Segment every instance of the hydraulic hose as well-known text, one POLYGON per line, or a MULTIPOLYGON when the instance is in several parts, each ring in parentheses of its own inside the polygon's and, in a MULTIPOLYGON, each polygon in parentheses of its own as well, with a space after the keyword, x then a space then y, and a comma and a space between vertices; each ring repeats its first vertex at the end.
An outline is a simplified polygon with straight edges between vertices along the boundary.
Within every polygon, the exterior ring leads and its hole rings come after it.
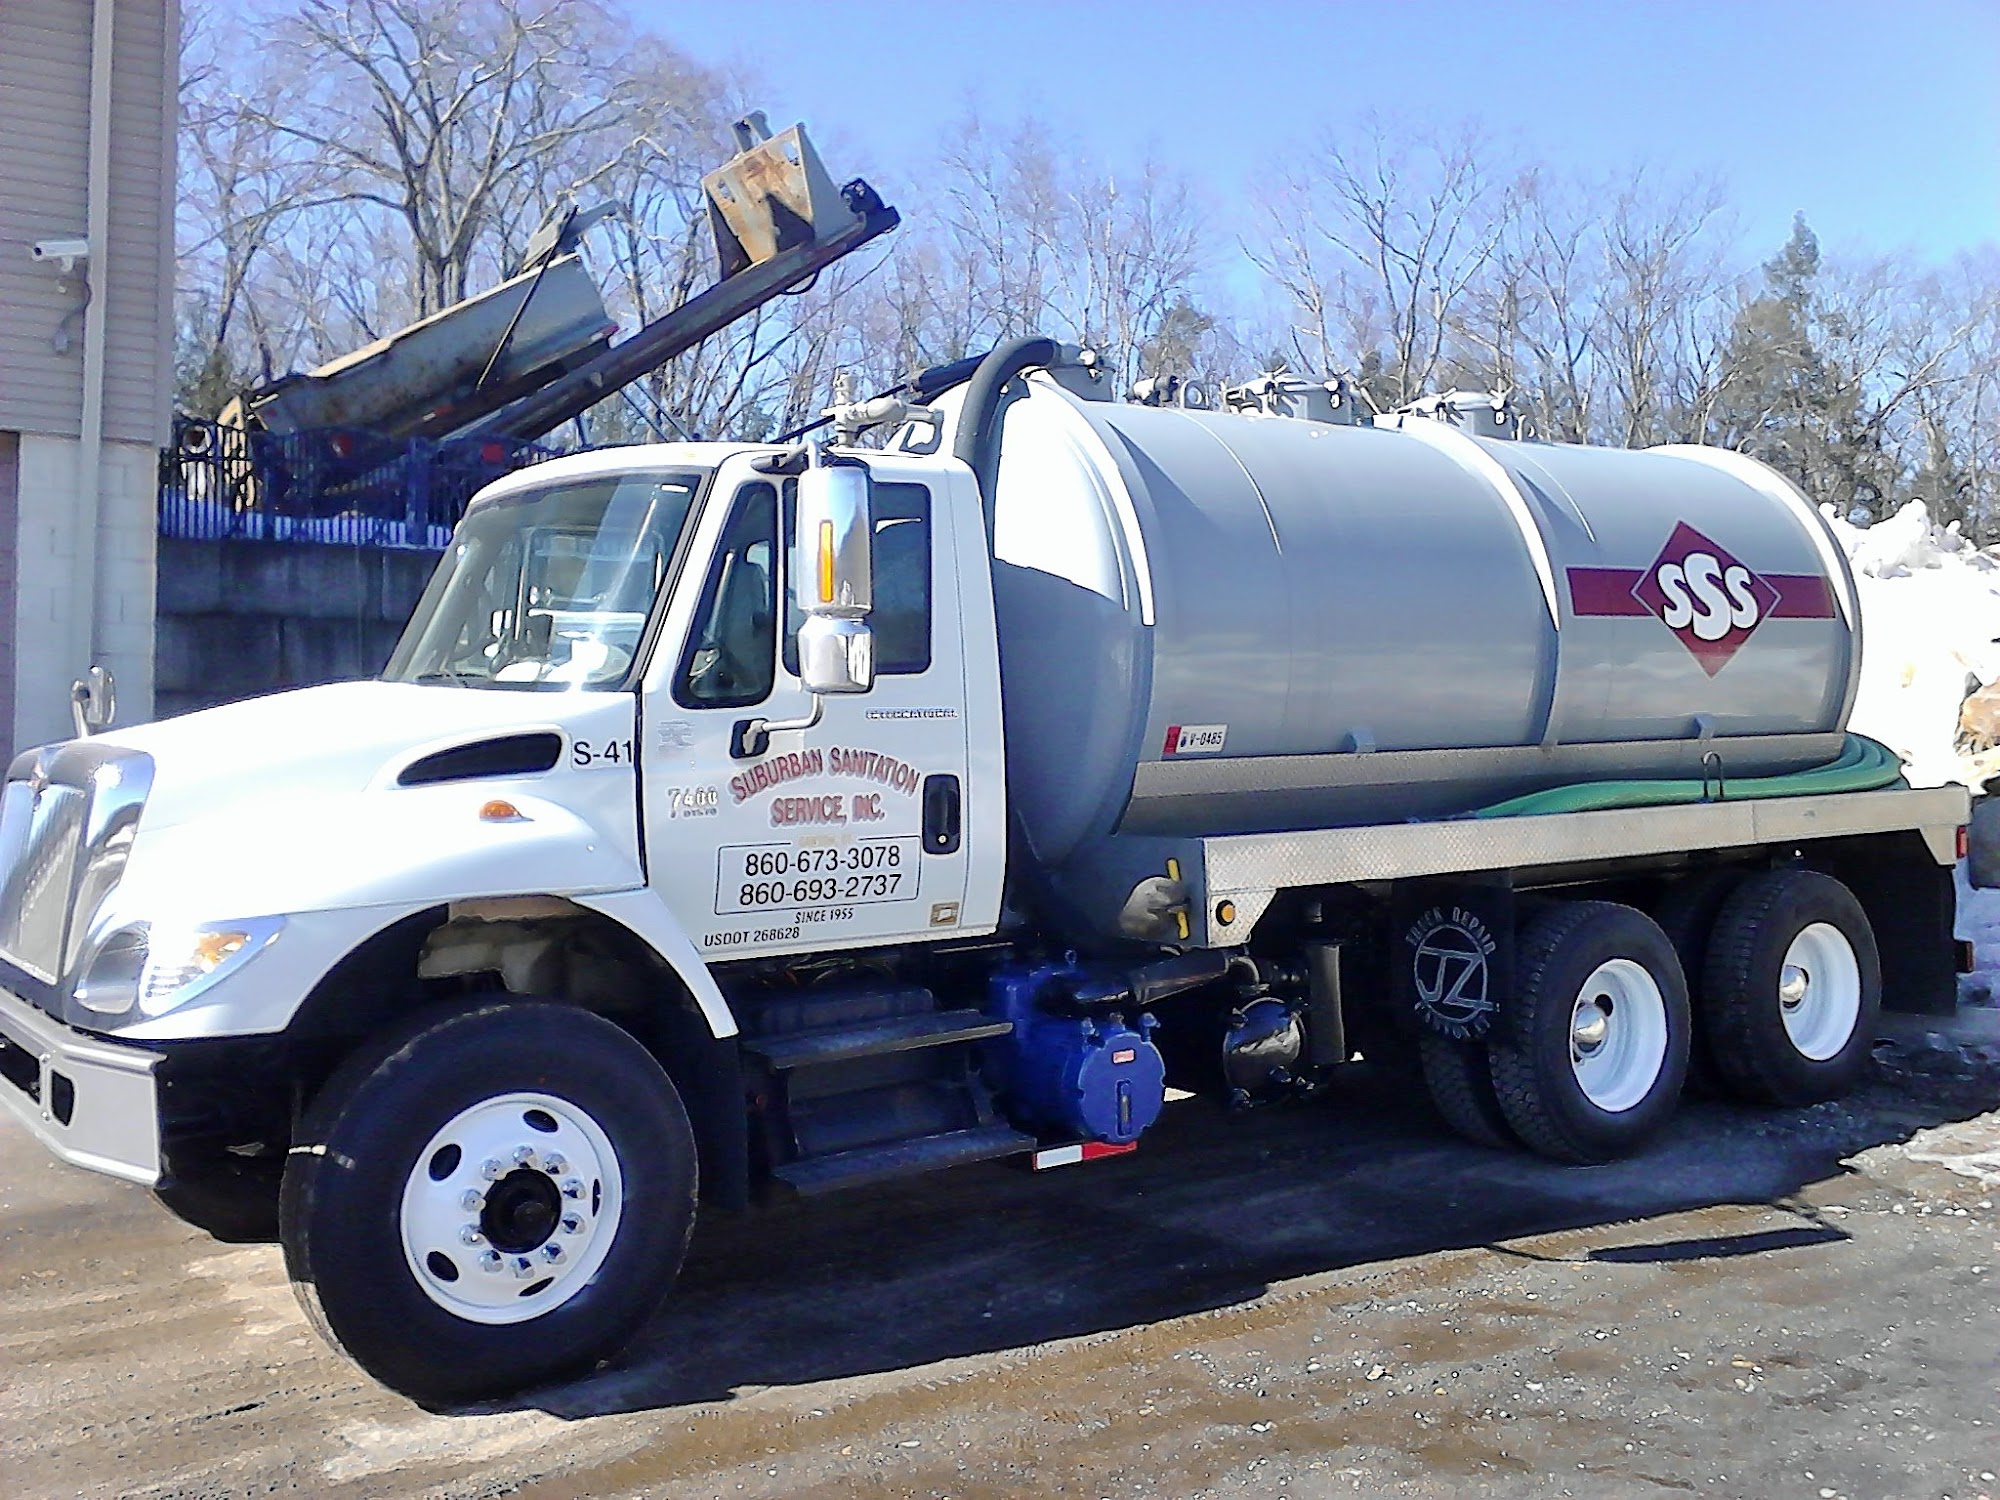
POLYGON ((1886 747, 1865 736, 1848 733, 1841 756, 1823 766, 1777 776, 1737 779, 1629 780, 1574 784, 1516 797, 1475 811, 1470 816, 1483 819, 1537 814, 1756 799, 1875 790, 1902 783, 1902 766, 1898 757, 1886 747))
POLYGON ((971 468, 978 482, 990 550, 993 543, 996 517, 994 487, 998 458, 997 434, 1002 393, 1008 382, 1027 369, 1049 366, 1058 360, 1060 345, 1047 336, 1028 336, 1001 343, 983 357, 972 372, 958 423, 952 453, 971 468))

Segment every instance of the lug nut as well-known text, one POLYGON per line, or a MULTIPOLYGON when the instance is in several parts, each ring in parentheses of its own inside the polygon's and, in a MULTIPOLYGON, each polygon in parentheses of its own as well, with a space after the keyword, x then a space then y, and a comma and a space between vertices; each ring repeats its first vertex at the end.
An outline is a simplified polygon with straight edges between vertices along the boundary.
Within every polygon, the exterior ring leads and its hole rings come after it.
POLYGON ((567 1164, 565 1158, 558 1153, 550 1153, 543 1158, 542 1167, 550 1176, 559 1176, 567 1170, 567 1164))
POLYGON ((565 1214, 561 1221, 561 1227, 564 1233, 572 1235, 580 1233, 583 1228, 583 1221, 580 1216, 573 1214, 565 1214))
POLYGON ((481 1253, 478 1259, 481 1269, 489 1273, 496 1272, 501 1268, 502 1256, 496 1251, 489 1249, 481 1253))
POLYGON ((530 1259, 524 1256, 515 1258, 514 1267, 514 1273, 517 1279, 529 1279, 534 1273, 534 1266, 530 1259))
POLYGON ((496 1181, 506 1173, 507 1169, 506 1164, 496 1158, 489 1158, 483 1164, 481 1170, 482 1177, 489 1181, 496 1181))
POLYGON ((476 1189, 468 1189, 461 1196, 460 1202, 462 1210, 469 1212, 477 1212, 484 1207, 484 1195, 476 1189))
POLYGON ((561 1263, 565 1258, 565 1253, 561 1245, 550 1243, 542 1246, 542 1253, 545 1259, 551 1264, 561 1263))
POLYGON ((529 1145, 524 1144, 514 1149, 513 1160, 518 1165, 529 1165, 534 1163, 537 1155, 535 1148, 529 1145))
POLYGON ((584 1192, 584 1186, 580 1178, 571 1177, 564 1180, 560 1185, 560 1191, 565 1198, 574 1199, 581 1199, 584 1192))
POLYGON ((459 1233, 459 1240, 462 1245, 468 1246, 474 1246, 484 1242, 484 1237, 478 1228, 474 1225, 469 1224, 462 1227, 459 1233))

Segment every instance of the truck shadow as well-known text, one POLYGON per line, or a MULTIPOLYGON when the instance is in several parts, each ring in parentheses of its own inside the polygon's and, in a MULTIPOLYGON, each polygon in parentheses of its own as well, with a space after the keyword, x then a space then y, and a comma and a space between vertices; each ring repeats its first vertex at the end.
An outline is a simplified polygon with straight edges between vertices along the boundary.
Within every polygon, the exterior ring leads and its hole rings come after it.
MULTIPOLYGON (((1640 1159, 1579 1169, 1467 1146, 1446 1134, 1407 1080, 1362 1078, 1331 1099, 1234 1118, 1197 1101, 1171 1107, 1137 1154, 1039 1175, 995 1164, 823 1199, 786 1201, 738 1215, 709 1215, 698 1231, 677 1293, 615 1368, 508 1403, 570 1419, 728 1400, 747 1387, 808 1384, 1006 1351, 1241 1304, 1284 1280, 1406 1257, 1725 1204, 1777 1204, 1806 1185, 1837 1175, 1854 1152, 2000 1107, 2000 1067, 1986 1063, 1945 1076, 1882 1066, 1854 1099, 1805 1111, 1756 1111, 1691 1100, 1665 1138, 1640 1159)), ((1720 1258, 1839 1243, 1847 1236, 1807 1214, 1795 1229, 1665 1242, 1637 1227, 1631 1244, 1588 1251, 1589 1260, 1636 1262, 1720 1258)))

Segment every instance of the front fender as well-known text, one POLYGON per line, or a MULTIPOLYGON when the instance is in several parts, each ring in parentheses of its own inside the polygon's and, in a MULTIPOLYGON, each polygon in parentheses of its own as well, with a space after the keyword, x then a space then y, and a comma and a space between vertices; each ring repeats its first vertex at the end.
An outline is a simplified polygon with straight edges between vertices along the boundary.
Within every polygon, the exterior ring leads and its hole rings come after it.
POLYGON ((727 1001, 707 965, 670 909, 649 886, 625 891, 575 897, 577 904, 598 912, 620 924, 650 946, 654 953, 679 977, 702 1012, 714 1037, 721 1039, 737 1035, 739 1029, 727 1001))
MULTIPOLYGON (((430 907, 530 893, 574 899, 640 888, 644 877, 618 829, 602 829, 561 805, 506 787, 505 798, 519 816, 481 816, 498 789, 490 783, 428 788, 419 793, 314 798, 291 810, 269 804, 242 803, 195 822, 141 832, 124 875, 93 926, 101 933, 141 920, 160 930, 197 930, 247 918, 280 917, 285 927, 271 945, 185 1005, 117 1029, 136 1041, 282 1032, 306 997, 335 964, 396 921, 430 907)), ((729 1015, 704 965, 676 960, 649 932, 641 931, 705 1004, 729 1015)))
MULTIPOLYGON (((441 903, 426 901, 410 904, 289 914, 280 938, 234 973, 188 1003, 153 1018, 116 1028, 111 1034, 134 1041, 160 1041, 279 1033, 285 1030, 307 998, 342 961, 404 919, 441 903)), ((695 947, 654 891, 645 888, 572 897, 576 905, 605 916, 647 946, 684 984, 716 1040, 734 1037, 739 1031, 727 1001, 695 947)))

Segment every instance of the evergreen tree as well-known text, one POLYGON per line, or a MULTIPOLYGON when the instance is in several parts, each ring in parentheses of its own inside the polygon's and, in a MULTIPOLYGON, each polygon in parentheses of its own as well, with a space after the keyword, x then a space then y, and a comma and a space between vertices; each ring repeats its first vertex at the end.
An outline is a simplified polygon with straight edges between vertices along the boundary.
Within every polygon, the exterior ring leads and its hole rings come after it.
POLYGON ((1726 358, 1726 372, 1709 439, 1764 461, 1794 479, 1814 501, 1832 501, 1844 511, 1859 506, 1878 518, 1890 506, 1899 476, 1896 460, 1884 449, 1880 424, 1866 405, 1862 379, 1838 354, 1854 331, 1822 295, 1820 244, 1802 214, 1796 214, 1788 242, 1763 266, 1764 292, 1744 304, 1735 319, 1726 358))

